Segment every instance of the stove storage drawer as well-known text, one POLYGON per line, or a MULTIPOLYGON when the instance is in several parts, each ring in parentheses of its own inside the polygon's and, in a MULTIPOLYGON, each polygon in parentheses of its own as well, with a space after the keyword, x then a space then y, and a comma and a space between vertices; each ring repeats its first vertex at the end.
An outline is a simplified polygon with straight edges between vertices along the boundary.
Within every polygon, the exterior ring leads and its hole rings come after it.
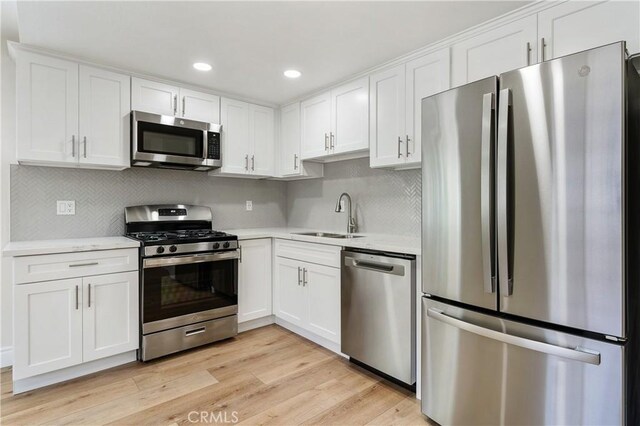
POLYGON ((139 253, 137 247, 124 249, 104 250, 29 256, 18 257, 14 258, 14 284, 22 284, 97 275, 133 271, 138 271, 139 253))

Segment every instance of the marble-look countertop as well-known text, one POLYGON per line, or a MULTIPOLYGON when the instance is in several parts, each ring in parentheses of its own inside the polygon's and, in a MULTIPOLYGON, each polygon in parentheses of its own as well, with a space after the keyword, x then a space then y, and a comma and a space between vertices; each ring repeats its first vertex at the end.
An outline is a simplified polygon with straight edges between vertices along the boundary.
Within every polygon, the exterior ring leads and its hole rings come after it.
POLYGON ((136 248, 140 246, 140 243, 132 239, 121 236, 115 237, 82 238, 74 239, 45 240, 23 241, 17 241, 8 243, 3 250, 3 256, 10 257, 48 254, 89 251, 128 248, 136 248))
POLYGON ((420 237, 415 237, 399 236, 384 234, 356 233, 357 238, 350 238, 346 239, 338 238, 332 238, 298 235, 295 233, 302 232, 313 232, 311 231, 338 233, 345 233, 341 232, 313 229, 286 228, 257 228, 253 229, 229 229, 224 231, 226 232, 237 235, 240 240, 263 238, 277 238, 325 244, 346 247, 350 247, 382 251, 407 254, 421 255, 421 241, 420 237))

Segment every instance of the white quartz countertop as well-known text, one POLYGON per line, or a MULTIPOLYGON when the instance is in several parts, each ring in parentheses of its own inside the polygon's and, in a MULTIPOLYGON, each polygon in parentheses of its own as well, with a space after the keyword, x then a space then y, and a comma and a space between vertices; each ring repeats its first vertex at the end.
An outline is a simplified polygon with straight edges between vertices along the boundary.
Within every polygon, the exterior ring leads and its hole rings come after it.
POLYGON ((320 232, 343 233, 343 232, 330 231, 315 229, 285 228, 257 228, 253 229, 229 229, 224 231, 226 232, 237 235, 240 240, 263 238, 277 238, 325 244, 346 247, 350 247, 382 251, 406 254, 421 255, 421 241, 419 237, 411 237, 382 234, 356 233, 355 235, 360 237, 345 239, 297 235, 298 232, 311 232, 316 231, 320 232))
POLYGON ((123 236, 115 237, 82 238, 76 239, 44 240, 10 242, 3 248, 3 256, 10 257, 75 252, 128 248, 136 248, 140 246, 139 242, 123 236))

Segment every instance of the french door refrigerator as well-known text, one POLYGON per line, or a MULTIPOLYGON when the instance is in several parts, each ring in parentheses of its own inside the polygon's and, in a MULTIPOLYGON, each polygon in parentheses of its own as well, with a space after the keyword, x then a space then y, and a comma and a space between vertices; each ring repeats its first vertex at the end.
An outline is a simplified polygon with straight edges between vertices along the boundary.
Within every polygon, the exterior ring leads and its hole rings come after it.
POLYGON ((422 412, 442 425, 639 424, 638 353, 640 318, 638 310, 638 228, 640 196, 637 189, 640 134, 640 78, 634 61, 628 59, 623 41, 484 79, 424 99, 422 103, 422 211, 422 412))

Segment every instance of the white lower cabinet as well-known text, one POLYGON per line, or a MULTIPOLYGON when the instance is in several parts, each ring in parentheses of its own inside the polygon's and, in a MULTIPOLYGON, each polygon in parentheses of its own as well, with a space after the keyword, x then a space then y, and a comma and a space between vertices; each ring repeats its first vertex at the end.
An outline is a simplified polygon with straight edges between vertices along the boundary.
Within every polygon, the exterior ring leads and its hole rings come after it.
MULTIPOLYGON (((136 350, 138 346, 139 316, 139 277, 136 265, 122 265, 122 269, 130 271, 93 276, 88 270, 77 271, 78 276, 47 281, 22 283, 14 285, 14 352, 13 381, 17 381, 103 358, 136 350)), ((26 256, 33 259, 29 264, 40 264, 38 258, 48 259, 52 255, 26 256)), ((88 252, 74 254, 82 260, 88 252)), ((102 256, 107 251, 93 252, 95 256, 102 256)))
POLYGON ((240 241, 241 254, 238 271, 238 324, 272 315, 272 243, 271 238, 240 241))
POLYGON ((306 289, 307 295, 307 324, 310 331, 334 342, 340 343, 340 299, 341 295, 340 286, 340 269, 326 266, 305 263, 303 272, 304 280, 303 285, 306 289))

